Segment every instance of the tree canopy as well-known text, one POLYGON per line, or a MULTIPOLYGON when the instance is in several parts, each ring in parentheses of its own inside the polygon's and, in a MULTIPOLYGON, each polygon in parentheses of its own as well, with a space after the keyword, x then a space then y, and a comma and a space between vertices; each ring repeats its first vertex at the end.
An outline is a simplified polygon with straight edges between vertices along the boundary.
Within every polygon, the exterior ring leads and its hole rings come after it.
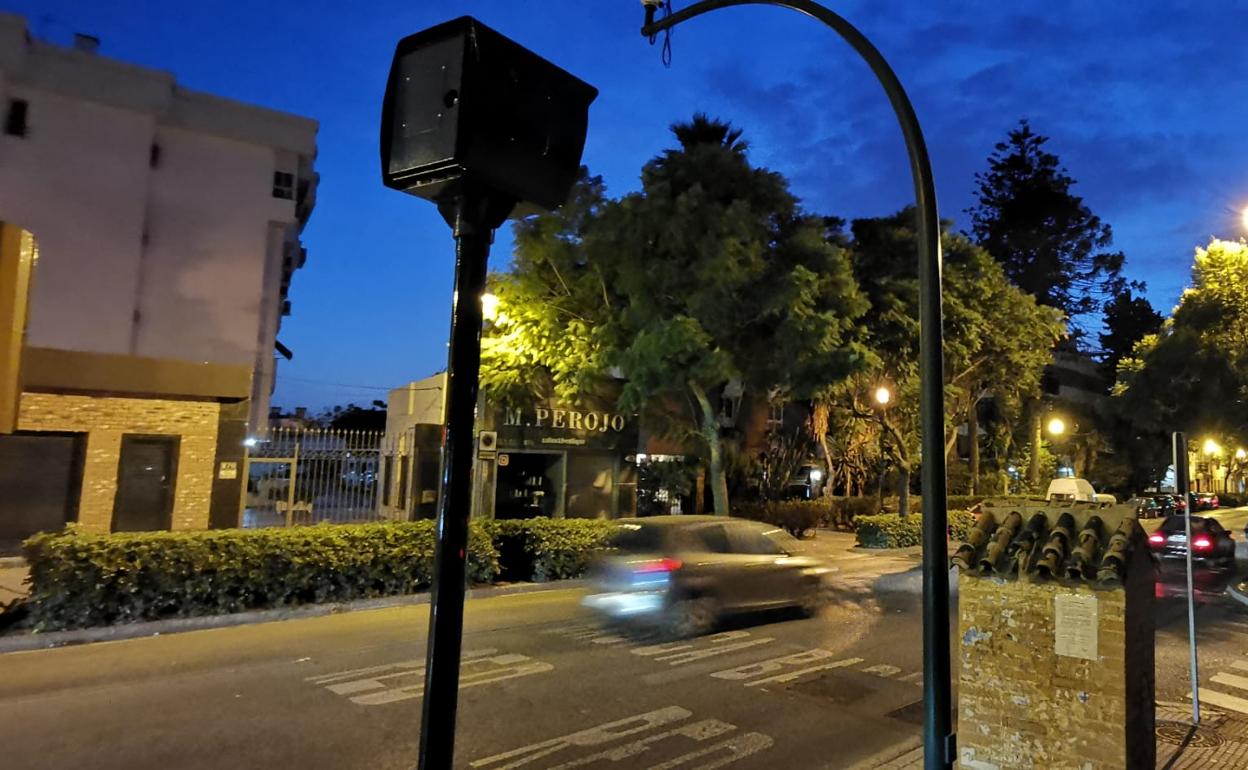
POLYGON ((1073 318, 1093 313, 1123 288, 1124 280, 1120 274, 1124 259, 1122 252, 1107 251, 1112 243, 1112 227, 1100 220, 1073 190, 1075 182, 1054 154, 1045 149, 1048 138, 1034 132, 1025 119, 990 154, 987 171, 976 174, 978 203, 969 210, 972 237, 1001 263, 1010 281, 1045 305, 1058 308, 1073 318))

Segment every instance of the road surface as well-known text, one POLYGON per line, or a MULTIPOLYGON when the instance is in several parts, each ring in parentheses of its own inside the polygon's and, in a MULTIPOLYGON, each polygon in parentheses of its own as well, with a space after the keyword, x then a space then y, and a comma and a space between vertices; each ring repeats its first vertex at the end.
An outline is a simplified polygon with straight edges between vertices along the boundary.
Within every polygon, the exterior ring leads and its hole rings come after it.
MULTIPOLYGON (((921 724, 920 621, 914 556, 883 557, 846 553, 837 555, 841 593, 822 617, 806 620, 783 614, 750 617, 695 641, 665 645, 606 634, 580 611, 580 590, 561 589, 472 600, 467 607, 457 755, 459 767, 486 770, 510 768, 843 768, 916 745, 921 724)), ((412 768, 417 750, 427 606, 411 606, 0 656, 0 744, 5 768, 412 768)), ((1204 689, 1215 699, 1248 709, 1248 608, 1217 593, 1202 597, 1199 615, 1204 689)), ((1180 598, 1164 598, 1158 603, 1158 698, 1181 701, 1188 686, 1185 605, 1180 598)))

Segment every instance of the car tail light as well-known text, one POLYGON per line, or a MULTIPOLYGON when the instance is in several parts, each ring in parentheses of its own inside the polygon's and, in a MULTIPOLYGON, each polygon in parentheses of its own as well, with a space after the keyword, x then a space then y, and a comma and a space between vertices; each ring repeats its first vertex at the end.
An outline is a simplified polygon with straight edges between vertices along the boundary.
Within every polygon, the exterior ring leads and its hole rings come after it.
POLYGON ((1193 549, 1198 551, 1211 549, 1213 545, 1212 541, 1207 536, 1199 536, 1193 539, 1193 549))
POLYGON ((1161 533, 1155 533, 1149 536, 1149 542, 1154 545, 1159 545, 1164 544, 1165 538, 1161 533))
POLYGON ((684 564, 679 559, 667 558, 640 563, 634 568, 634 572, 641 574, 646 574, 664 572, 672 572, 681 568, 684 564))

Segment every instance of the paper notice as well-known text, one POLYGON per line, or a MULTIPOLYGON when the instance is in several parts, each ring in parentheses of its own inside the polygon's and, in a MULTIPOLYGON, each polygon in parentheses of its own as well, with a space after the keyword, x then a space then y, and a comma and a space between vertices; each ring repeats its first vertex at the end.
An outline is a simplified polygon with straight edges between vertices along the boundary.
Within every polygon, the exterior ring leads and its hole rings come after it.
POLYGON ((1094 660, 1098 659, 1098 599, 1093 596, 1070 594, 1057 594, 1055 598, 1055 650, 1058 655, 1094 660))

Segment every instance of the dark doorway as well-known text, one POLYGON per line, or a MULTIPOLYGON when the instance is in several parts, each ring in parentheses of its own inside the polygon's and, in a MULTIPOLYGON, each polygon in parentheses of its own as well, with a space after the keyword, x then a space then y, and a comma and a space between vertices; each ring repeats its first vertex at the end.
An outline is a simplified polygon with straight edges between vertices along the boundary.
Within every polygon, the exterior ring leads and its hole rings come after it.
POLYGON ((113 532, 167 530, 171 528, 171 516, 176 473, 176 462, 180 438, 175 436, 154 436, 124 435, 122 440, 112 527, 113 532))
POLYGON ((76 521, 81 488, 83 451, 85 442, 84 434, 18 434, 0 436, 0 556, 19 553, 21 541, 38 532, 60 530, 66 522, 76 521))
POLYGON ((562 454, 504 452, 499 454, 495 507, 495 519, 510 519, 554 516, 557 509, 559 486, 562 482, 560 465, 562 460, 562 454))

